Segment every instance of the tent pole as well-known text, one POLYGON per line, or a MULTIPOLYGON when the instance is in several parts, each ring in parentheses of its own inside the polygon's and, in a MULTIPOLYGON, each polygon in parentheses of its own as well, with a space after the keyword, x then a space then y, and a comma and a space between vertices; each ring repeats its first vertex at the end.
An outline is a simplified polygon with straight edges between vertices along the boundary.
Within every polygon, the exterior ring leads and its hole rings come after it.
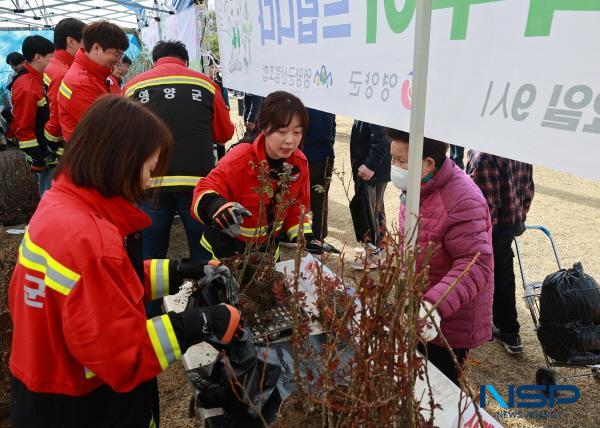
POLYGON ((413 246, 417 241, 417 220, 419 213, 423 144, 427 86, 428 64, 431 26, 432 0, 417 0, 416 5, 415 36, 414 49, 413 70, 412 107, 410 121, 409 160, 408 164, 409 176, 407 191, 405 219, 406 233, 409 240, 406 245, 413 246))

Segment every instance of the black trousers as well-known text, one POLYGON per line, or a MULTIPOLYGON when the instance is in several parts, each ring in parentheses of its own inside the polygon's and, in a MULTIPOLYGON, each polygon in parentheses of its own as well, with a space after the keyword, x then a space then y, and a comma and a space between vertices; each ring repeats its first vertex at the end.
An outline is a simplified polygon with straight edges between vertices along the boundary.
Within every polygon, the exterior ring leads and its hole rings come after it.
MULTIPOLYGON (((449 351, 447 348, 428 343, 426 346, 420 345, 419 350, 422 354, 427 356, 429 362, 436 366, 440 371, 454 383, 459 387, 459 371, 455 364, 449 351)), ((459 364, 462 366, 468 356, 469 350, 465 349, 453 348, 452 350, 459 364)))
POLYGON ((82 427, 101 428, 111 427, 134 428, 149 428, 152 418, 158 427, 158 421, 155 406, 157 402, 155 398, 156 390, 156 378, 139 385, 131 391, 126 393, 116 393, 105 385, 81 397, 76 397, 59 394, 36 393, 31 391, 19 380, 10 374, 11 398, 11 423, 14 428, 78 428, 82 427))
POLYGON ((310 181, 310 201, 312 213, 312 230, 315 237, 319 240, 324 240, 328 234, 328 194, 333 170, 334 158, 329 158, 320 162, 309 163, 310 181), (315 189, 315 186, 319 186, 323 189, 315 189))
POLYGON ((515 276, 513 263, 514 255, 512 248, 512 243, 514 235, 506 232, 498 233, 494 231, 492 238, 494 257, 494 289, 493 312, 493 319, 494 325, 504 333, 515 334, 519 333, 520 327, 517 318, 515 287, 515 276))

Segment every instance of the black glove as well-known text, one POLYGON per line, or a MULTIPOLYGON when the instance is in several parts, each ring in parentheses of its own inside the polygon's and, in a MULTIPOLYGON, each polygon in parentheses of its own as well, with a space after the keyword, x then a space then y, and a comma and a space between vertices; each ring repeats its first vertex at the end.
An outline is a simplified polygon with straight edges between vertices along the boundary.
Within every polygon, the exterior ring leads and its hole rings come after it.
POLYGON ((240 312, 232 306, 224 304, 200 308, 196 307, 188 308, 184 311, 179 313, 171 312, 168 313, 182 353, 183 353, 191 346, 197 343, 207 340, 215 341, 220 344, 226 345, 231 342, 240 329, 240 312))
POLYGON ((177 272, 179 276, 183 279, 195 279, 197 280, 203 278, 205 274, 205 267, 208 265, 214 265, 219 266, 221 263, 218 261, 206 260, 202 260, 196 261, 189 258, 184 258, 179 261, 177 267, 177 272))
POLYGON ((212 216, 212 224, 230 237, 236 238, 241 234, 240 225, 242 224, 244 217, 249 217, 253 214, 237 202, 228 202, 222 198, 223 203, 217 208, 212 216))

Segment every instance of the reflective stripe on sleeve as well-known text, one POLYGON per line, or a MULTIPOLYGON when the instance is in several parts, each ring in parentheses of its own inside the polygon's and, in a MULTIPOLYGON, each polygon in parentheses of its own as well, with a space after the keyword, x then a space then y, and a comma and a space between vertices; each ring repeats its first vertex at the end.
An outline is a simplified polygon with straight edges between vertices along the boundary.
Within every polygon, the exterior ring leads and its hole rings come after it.
POLYGON ((35 147, 39 145, 37 139, 30 139, 32 140, 27 140, 19 141, 19 148, 21 149, 25 149, 35 147))
MULTIPOLYGON (((297 238, 299 230, 299 225, 296 225, 289 229, 288 228, 287 234, 290 240, 297 238)), ((304 231, 304 234, 313 233, 312 231, 312 227, 310 223, 304 223, 303 227, 304 231)))
POLYGON ((214 253, 212 247, 212 246, 205 237, 204 233, 200 241, 201 246, 205 249, 211 254, 212 260, 218 260, 218 259, 214 253))
POLYGON ((240 227, 240 235, 245 237, 254 238, 262 237, 267 235, 268 233, 268 229, 267 225, 259 228, 252 228, 240 227))
POLYGON ((48 87, 51 82, 51 78, 45 73, 43 75, 43 79, 44 85, 45 83, 48 87))
POLYGON ((169 287, 169 259, 152 259, 150 265, 151 299, 154 300, 168 295, 169 287))
POLYGON ((157 316, 147 321, 147 330, 158 360, 162 369, 164 370, 172 363, 181 357, 181 351, 168 315, 157 316))
POLYGON ((50 256, 46 251, 32 242, 27 231, 19 249, 18 263, 30 269, 44 274, 44 282, 50 288, 66 296, 70 293, 81 277, 78 273, 74 272, 61 264, 50 256))
POLYGON ((196 186, 199 180, 204 177, 196 176, 165 176, 163 177, 154 177, 151 179, 151 183, 150 187, 158 187, 181 186, 196 186))
POLYGON ((36 102, 37 106, 40 107, 45 107, 43 106, 47 105, 47 100, 45 97, 37 101, 36 102))
POLYGON ((44 135, 46 138, 48 140, 52 142, 60 142, 62 141, 62 137, 59 136, 55 136, 51 134, 45 129, 44 131, 44 135))
POLYGON ((132 96, 136 90, 142 89, 148 87, 162 85, 185 84, 203 87, 213 94, 215 93, 215 87, 209 82, 199 77, 187 76, 168 76, 150 79, 139 82, 133 85, 126 90, 125 95, 128 97, 132 96))
POLYGON ((60 86, 59 91, 63 96, 69 100, 71 99, 72 95, 72 91, 63 81, 60 86))
POLYGON ((213 190, 208 190, 203 193, 199 195, 195 202, 193 206, 192 214, 195 219, 201 223, 203 223, 201 219, 198 214, 199 204, 202 198, 206 195, 211 193, 215 194, 219 194, 213 190))

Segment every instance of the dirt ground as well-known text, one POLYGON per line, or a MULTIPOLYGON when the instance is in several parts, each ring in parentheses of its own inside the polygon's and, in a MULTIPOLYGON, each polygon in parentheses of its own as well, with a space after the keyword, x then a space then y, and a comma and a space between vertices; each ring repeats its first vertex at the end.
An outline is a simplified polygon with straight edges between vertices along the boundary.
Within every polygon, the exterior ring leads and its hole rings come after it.
MULTIPOLYGON (((552 233, 556 241, 564 267, 580 261, 589 274, 600 280, 600 182, 588 180, 540 167, 534 167, 534 177, 536 185, 536 193, 528 219, 528 224, 546 226, 552 233)), ((503 384, 535 384, 535 371, 545 364, 542 352, 533 327, 531 316, 522 299, 522 286, 516 263, 515 270, 517 277, 517 295, 519 319, 525 352, 522 356, 514 357, 507 354, 499 344, 491 342, 472 352, 470 382, 476 392, 481 384, 492 383, 503 395, 506 391, 503 384)), ((600 386, 590 378, 564 380, 563 383, 578 385, 581 391, 581 398, 576 404, 560 407, 560 413, 556 419, 498 418, 502 424, 509 427, 600 427, 600 414, 597 407, 600 402, 600 386)), ((182 366, 178 364, 170 368, 160 376, 161 395, 162 427, 200 427, 201 423, 187 418, 189 399, 191 391, 184 375, 182 366)), ((356 246, 348 205, 348 201, 343 189, 342 180, 334 177, 329 195, 329 236, 326 240, 339 248, 345 247, 351 256, 351 249, 356 246)), ((541 281, 548 274, 558 270, 549 243, 540 233, 528 232, 521 239, 528 281, 541 281)), ((340 175, 345 175, 346 184, 350 177, 349 142, 352 122, 350 118, 338 116, 337 127, 335 168, 340 175)), ((399 206, 399 192, 390 184, 386 192, 385 201, 388 221, 396 220, 399 206)), ((171 252, 175 255, 183 255, 186 251, 185 242, 180 223, 174 229, 171 252)), ((557 369, 560 376, 587 374, 589 370, 557 369)), ((231 115, 240 123, 234 103, 231 115)), ((492 406, 487 409, 494 415, 500 408, 492 406)))

